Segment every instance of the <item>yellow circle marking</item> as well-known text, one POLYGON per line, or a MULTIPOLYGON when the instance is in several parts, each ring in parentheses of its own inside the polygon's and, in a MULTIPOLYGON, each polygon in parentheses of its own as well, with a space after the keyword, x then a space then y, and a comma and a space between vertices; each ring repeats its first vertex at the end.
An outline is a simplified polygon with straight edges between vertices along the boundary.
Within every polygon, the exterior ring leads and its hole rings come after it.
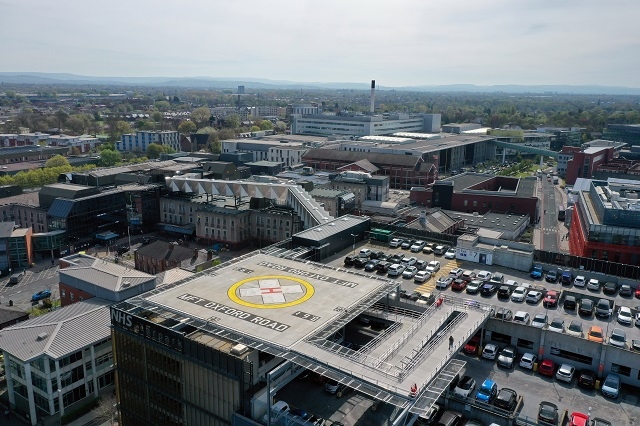
POLYGON ((272 309, 283 308, 297 305, 310 299, 313 295, 315 291, 313 286, 308 282, 296 277, 286 276, 276 276, 261 276, 248 278, 235 283, 228 290, 228 297, 233 301, 241 305, 254 308, 263 309, 272 309), (236 293, 239 287, 249 282, 261 280, 259 279, 280 279, 293 281, 302 285, 306 290, 306 294, 302 297, 293 301, 279 304, 259 304, 248 302, 238 297, 236 293))

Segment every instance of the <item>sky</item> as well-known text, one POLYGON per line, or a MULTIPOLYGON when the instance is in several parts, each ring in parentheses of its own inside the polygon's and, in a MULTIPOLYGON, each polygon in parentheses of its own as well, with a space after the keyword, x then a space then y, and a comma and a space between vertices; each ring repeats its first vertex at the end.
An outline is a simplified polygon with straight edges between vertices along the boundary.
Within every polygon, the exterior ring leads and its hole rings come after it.
POLYGON ((640 0, 475 0, 471 1, 379 0, 259 0, 180 0, 110 0, 98 2, 89 0, 0 0, 0 72, 53 72, 94 76, 252 78, 306 82, 350 82, 367 83, 372 79, 384 87, 457 84, 493 85, 512 84, 535 85, 592 85, 640 87, 640 0))

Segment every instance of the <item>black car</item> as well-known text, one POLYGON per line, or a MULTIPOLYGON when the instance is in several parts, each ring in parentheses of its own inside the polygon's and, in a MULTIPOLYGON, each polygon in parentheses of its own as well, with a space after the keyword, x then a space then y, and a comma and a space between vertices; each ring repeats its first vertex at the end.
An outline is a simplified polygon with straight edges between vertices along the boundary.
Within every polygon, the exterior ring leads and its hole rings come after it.
POLYGON ((557 405, 546 401, 542 401, 539 405, 538 421, 546 422, 542 424, 546 424, 557 425, 558 423, 558 409, 557 405))
POLYGON ((574 296, 568 295, 570 296, 566 296, 564 301, 563 304, 565 310, 575 310, 577 305, 576 299, 574 296))
POLYGON ((380 274, 385 274, 387 273, 389 268, 392 264, 392 263, 385 261, 381 261, 375 266, 375 270, 380 274))
POLYGON ((594 389, 596 380, 596 374, 589 370, 583 369, 578 372, 577 377, 577 385, 583 388, 588 389, 594 389))
POLYGON ((364 270, 368 272, 373 272, 375 269, 376 271, 376 267, 380 262, 380 260, 376 259, 372 259, 374 260, 371 260, 365 265, 364 270))
POLYGON ((594 304, 593 300, 585 298, 584 298, 580 300, 580 303, 578 311, 579 315, 587 316, 589 317, 593 315, 594 308, 594 304))
POLYGON ((554 269, 547 271, 547 273, 545 279, 548 282, 552 283, 556 283, 558 280, 558 271, 554 269))
POLYGON ((501 408, 508 411, 514 411, 517 401, 517 394, 514 390, 507 388, 502 388, 498 393, 494 401, 494 406, 501 408))
POLYGON ((405 255, 401 253, 398 253, 394 254, 388 258, 386 260, 392 264, 397 264, 401 262, 401 261, 405 256, 405 255))
POLYGON ((504 286, 500 286, 497 292, 497 297, 502 299, 505 298, 510 298, 511 294, 513 290, 512 286, 508 285, 502 285, 504 286))
POLYGON ((489 282, 484 284, 483 284, 480 291, 481 295, 487 296, 491 296, 495 294, 496 293, 498 289, 498 285, 494 283, 489 282))
POLYGON ((618 290, 618 286, 616 283, 612 282, 606 282, 603 287, 603 293, 609 295, 613 295, 617 294, 618 290))
POLYGON ((130 250, 130 248, 128 245, 125 245, 117 247, 116 252, 117 250, 118 255, 122 255, 130 250))
POLYGON ((374 251, 372 252, 371 252, 369 257, 372 259, 385 260, 386 258, 386 256, 384 252, 382 251, 374 251))
POLYGON ((369 263, 369 258, 361 257, 355 257, 357 258, 353 259, 353 265, 358 268, 364 268, 367 263, 369 263))
POLYGON ((345 257, 344 261, 344 265, 347 266, 351 266, 354 264, 354 260, 359 257, 353 255, 349 255, 345 257))
POLYGON ((403 249, 407 250, 414 244, 416 240, 410 239, 412 240, 406 240, 401 244, 400 248, 403 249))
POLYGON ((619 295, 623 297, 632 297, 634 292, 630 285, 621 285, 619 291, 619 295))

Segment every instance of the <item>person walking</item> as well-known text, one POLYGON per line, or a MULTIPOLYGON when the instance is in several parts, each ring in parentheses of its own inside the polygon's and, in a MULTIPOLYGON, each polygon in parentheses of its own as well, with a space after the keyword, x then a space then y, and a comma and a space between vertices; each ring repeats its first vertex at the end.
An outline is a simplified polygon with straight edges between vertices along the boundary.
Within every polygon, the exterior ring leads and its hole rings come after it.
POLYGON ((451 350, 453 346, 454 342, 454 340, 453 336, 450 336, 449 339, 449 350, 451 350))

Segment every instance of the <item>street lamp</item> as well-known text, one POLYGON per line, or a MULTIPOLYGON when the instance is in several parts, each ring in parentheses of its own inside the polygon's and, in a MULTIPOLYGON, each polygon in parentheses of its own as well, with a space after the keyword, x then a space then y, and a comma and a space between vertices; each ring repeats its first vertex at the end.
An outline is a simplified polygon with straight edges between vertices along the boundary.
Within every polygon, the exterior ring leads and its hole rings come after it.
POLYGON ((351 236, 353 237, 353 253, 355 256, 355 247, 356 237, 359 235, 357 234, 353 234, 352 232, 351 236))

